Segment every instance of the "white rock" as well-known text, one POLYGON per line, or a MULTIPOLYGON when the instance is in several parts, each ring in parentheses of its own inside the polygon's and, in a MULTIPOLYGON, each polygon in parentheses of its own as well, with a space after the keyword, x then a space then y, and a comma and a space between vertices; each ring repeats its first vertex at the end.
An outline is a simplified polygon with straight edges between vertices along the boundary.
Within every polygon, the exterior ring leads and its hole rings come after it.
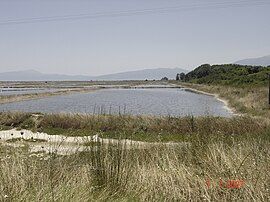
POLYGON ((99 135, 97 133, 96 135, 92 136, 92 140, 95 142, 96 142, 100 141, 99 135))

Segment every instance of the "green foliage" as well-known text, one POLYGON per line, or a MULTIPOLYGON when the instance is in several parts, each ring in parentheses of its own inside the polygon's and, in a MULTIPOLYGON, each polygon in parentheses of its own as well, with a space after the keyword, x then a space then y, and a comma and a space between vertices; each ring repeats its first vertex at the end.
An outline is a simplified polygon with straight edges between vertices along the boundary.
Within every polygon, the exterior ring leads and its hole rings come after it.
POLYGON ((207 84, 211 84, 234 85, 236 86, 249 84, 256 85, 262 85, 267 83, 268 79, 268 74, 270 74, 270 67, 254 66, 245 66, 241 65, 233 64, 213 65, 205 64, 200 66, 194 70, 188 73, 185 77, 185 81, 192 82, 202 84, 202 83, 207 84))
POLYGON ((180 79, 180 74, 177 74, 176 77, 176 81, 179 81, 180 79))
POLYGON ((179 72, 176 76, 176 80, 179 81, 179 80, 184 81, 185 77, 185 73, 183 72, 181 73, 179 75, 179 72))
POLYGON ((181 72, 183 73, 180 73, 179 77, 182 82, 185 78, 185 73, 181 72))

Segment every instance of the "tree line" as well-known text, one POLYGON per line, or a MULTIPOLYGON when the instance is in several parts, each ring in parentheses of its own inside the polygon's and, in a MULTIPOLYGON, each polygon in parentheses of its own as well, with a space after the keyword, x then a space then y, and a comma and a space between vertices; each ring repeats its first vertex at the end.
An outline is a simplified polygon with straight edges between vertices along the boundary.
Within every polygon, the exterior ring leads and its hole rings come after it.
POLYGON ((226 84, 240 85, 245 84, 265 84, 268 80, 268 76, 270 73, 270 66, 266 67, 262 66, 240 65, 236 64, 228 64, 216 65, 204 64, 186 74, 182 73, 176 75, 176 80, 181 81, 197 83, 201 83, 226 84))

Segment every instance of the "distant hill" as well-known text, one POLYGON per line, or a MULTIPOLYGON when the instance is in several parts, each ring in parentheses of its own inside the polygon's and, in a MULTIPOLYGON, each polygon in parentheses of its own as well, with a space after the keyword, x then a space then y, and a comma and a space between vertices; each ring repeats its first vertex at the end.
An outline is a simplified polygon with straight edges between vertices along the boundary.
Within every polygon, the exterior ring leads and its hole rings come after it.
POLYGON ((215 65, 204 64, 198 67, 192 71, 185 75, 185 81, 197 83, 212 84, 225 84, 223 85, 229 84, 234 85, 255 84, 266 84, 268 80, 268 75, 270 72, 270 67, 256 66, 249 66, 233 64, 215 65))
POLYGON ((174 79, 177 73, 186 72, 187 72, 187 70, 176 68, 170 69, 172 68, 159 68, 157 69, 149 69, 134 71, 125 72, 113 74, 104 75, 100 76, 70 75, 58 74, 46 74, 33 70, 20 71, 16 71, 0 73, 0 81, 61 81, 68 81, 68 80, 72 81, 76 81, 99 80, 143 80, 147 79, 151 80, 154 79, 158 80, 164 77, 168 77, 170 79, 174 79))
POLYGON ((90 78, 86 76, 74 76, 55 74, 44 74, 34 70, 27 70, 25 71, 15 71, 0 73, 0 80, 3 81, 48 81, 67 80, 87 80, 90 78))
POLYGON ((131 71, 113 74, 111 74, 95 77, 95 79, 100 80, 143 80, 147 79, 151 80, 155 79, 158 80, 164 77, 166 77, 170 79, 175 79, 177 73, 181 73, 182 72, 186 73, 188 71, 183 69, 177 68, 159 68, 157 69, 147 69, 135 71, 131 71))
POLYGON ((234 62, 235 64, 248 65, 253 65, 257 66, 255 65, 262 66, 270 66, 270 55, 266 56, 257 58, 253 58, 241 60, 234 62))

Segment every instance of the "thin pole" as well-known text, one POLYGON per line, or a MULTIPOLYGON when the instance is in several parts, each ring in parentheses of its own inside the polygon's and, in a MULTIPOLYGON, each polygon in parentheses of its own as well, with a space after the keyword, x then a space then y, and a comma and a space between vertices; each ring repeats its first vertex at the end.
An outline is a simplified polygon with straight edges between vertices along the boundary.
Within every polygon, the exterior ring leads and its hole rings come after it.
POLYGON ((268 99, 269 106, 270 108, 270 73, 268 74, 269 84, 269 94, 268 92, 269 101, 268 99))

